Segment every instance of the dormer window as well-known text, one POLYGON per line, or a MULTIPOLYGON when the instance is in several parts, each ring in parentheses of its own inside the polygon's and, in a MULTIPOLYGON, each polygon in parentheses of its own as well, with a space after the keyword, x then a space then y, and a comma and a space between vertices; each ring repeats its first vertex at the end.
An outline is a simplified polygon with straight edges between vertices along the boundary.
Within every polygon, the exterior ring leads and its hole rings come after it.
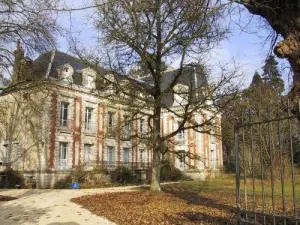
POLYGON ((92 76, 88 75, 87 78, 87 87, 90 88, 94 88, 94 80, 92 76))
POLYGON ((88 68, 86 69, 85 69, 79 72, 83 73, 82 74, 82 85, 87 88, 90 89, 95 89, 96 87, 96 81, 95 83, 96 78, 96 74, 94 70, 88 68))

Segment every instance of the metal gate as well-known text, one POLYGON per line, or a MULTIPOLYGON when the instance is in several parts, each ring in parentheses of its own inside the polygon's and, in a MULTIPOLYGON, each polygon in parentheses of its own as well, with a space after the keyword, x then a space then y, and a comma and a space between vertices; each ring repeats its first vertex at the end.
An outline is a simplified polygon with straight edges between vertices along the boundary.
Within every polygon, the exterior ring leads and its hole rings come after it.
POLYGON ((287 102, 274 106, 265 106, 265 110, 261 110, 249 109, 244 111, 240 123, 235 126, 236 185, 237 218, 238 224, 293 224, 300 225, 300 125, 300 107, 299 103, 295 106, 287 102))

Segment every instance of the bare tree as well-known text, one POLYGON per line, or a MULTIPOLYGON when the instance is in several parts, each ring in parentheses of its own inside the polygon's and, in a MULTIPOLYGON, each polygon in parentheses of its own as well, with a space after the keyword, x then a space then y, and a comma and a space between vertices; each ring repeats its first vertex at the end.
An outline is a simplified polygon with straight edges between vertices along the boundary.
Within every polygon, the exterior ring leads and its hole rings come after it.
MULTIPOLYGON (((10 74, 11 69, 14 59, 14 51, 17 40, 21 41, 25 49, 28 56, 34 56, 35 53, 41 53, 48 49, 52 49, 55 45, 55 41, 54 37, 58 31, 58 27, 55 18, 55 9, 53 12, 53 9, 57 8, 58 0, 44 0, 40 1, 32 0, 9 0, 0 2, 0 70, 5 74, 10 74)), ((4 84, 0 89, 4 89, 4 84)))
MULTIPOLYGON (((104 76, 104 87, 113 86, 114 94, 110 95, 111 99, 137 117, 142 114, 148 116, 149 134, 149 143, 153 152, 153 162, 152 169, 151 190, 160 192, 160 178, 161 156, 166 151, 165 143, 171 142, 172 137, 182 131, 192 129, 198 132, 210 133, 210 125, 226 104, 215 106, 220 97, 235 92, 237 87, 232 82, 237 75, 237 70, 231 70, 226 67, 222 68, 220 76, 208 85, 208 73, 203 66, 187 64, 188 61, 201 62, 201 58, 221 40, 225 37, 227 30, 219 24, 222 17, 222 8, 213 1, 206 0, 198 1, 169 1, 165 0, 133 1, 122 0, 118 1, 111 0, 96 2, 98 15, 95 21, 96 27, 101 33, 101 41, 98 46, 106 53, 101 59, 101 64, 109 66, 113 76, 111 80, 104 76), (161 115, 166 112, 170 113, 181 120, 177 129, 167 134, 161 131, 161 115), (170 71, 166 70, 165 65, 171 63, 176 58, 178 62, 178 69, 170 71), (133 70, 141 74, 140 79, 129 78, 133 70), (200 121, 196 118, 195 114, 206 115, 206 119, 200 121)), ((98 68, 100 59, 75 46, 75 53, 89 65, 101 74, 98 68)))

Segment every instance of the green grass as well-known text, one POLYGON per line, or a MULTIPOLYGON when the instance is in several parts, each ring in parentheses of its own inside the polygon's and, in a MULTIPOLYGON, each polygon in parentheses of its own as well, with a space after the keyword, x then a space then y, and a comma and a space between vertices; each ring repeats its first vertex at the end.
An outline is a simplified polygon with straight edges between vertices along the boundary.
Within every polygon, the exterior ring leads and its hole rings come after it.
MULTIPOLYGON (((231 174, 227 175, 221 175, 215 178, 211 178, 210 180, 206 181, 185 181, 175 187, 181 188, 187 191, 196 193, 202 196, 208 195, 212 197, 212 193, 216 194, 216 198, 220 197, 221 201, 223 196, 227 196, 227 199, 225 199, 231 206, 236 206, 235 200, 236 188, 235 174, 231 174)), ((291 179, 285 181, 284 190, 285 199, 286 203, 286 207, 287 215, 292 216, 293 214, 293 189, 291 179)), ((282 214, 282 196, 281 194, 282 188, 280 180, 276 180, 274 183, 274 204, 275 210, 277 214, 282 214)), ((266 207, 264 211, 271 214, 273 210, 272 203, 272 189, 271 180, 264 181, 265 203, 266 207)), ((262 211, 262 189, 261 180, 257 179, 255 181, 255 186, 256 210, 263 212, 262 211)), ((247 192, 247 208, 254 210, 253 193, 253 186, 252 179, 248 177, 246 186, 247 192)), ((300 215, 300 174, 295 177, 296 185, 295 184, 296 201, 296 211, 298 211, 298 215, 300 215)), ((240 183, 241 187, 241 207, 246 209, 245 192, 244 179, 241 177, 240 183)))

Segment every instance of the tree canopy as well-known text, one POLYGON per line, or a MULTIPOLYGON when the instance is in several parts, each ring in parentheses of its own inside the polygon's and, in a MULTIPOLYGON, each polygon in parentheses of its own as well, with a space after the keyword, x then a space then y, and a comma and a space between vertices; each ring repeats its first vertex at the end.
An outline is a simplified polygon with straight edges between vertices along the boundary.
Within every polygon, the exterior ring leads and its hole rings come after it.
MULTIPOLYGON (((223 9, 216 1, 206 0, 197 1, 191 0, 178 1, 160 0, 134 1, 122 0, 109 0, 105 1, 96 1, 98 15, 95 19, 96 28, 101 31, 99 47, 106 52, 106 58, 102 57, 101 64, 108 66, 115 75, 126 77, 136 68, 140 68, 139 74, 147 74, 147 81, 139 80, 137 86, 134 80, 130 79, 132 86, 123 85, 115 79, 115 86, 119 94, 123 96, 122 103, 135 115, 141 114, 149 116, 149 121, 151 136, 150 146, 153 151, 151 190, 160 191, 160 178, 161 156, 166 151, 165 147, 173 136, 185 130, 192 129, 199 132, 208 133, 212 121, 220 112, 221 107, 216 107, 216 102, 223 96, 231 94, 236 91, 237 86, 231 82, 238 74, 236 68, 230 70, 224 67, 215 82, 208 83, 209 74, 205 72, 205 66, 197 66, 201 61, 202 54, 206 53, 220 42, 227 35, 227 28, 222 25, 223 9), (168 134, 163 133, 162 128, 161 115, 165 112, 172 113, 179 121, 178 128, 168 134), (206 120, 196 120, 194 115, 203 111, 210 112, 211 117, 206 120), (173 99, 176 104, 176 111, 165 100, 174 94, 182 97, 173 99), (177 69, 165 72, 166 64, 174 63, 175 59, 178 63, 177 69), (179 80, 186 85, 177 85, 179 80), (193 59, 195 64, 188 63, 193 59)), ((95 56, 86 57, 87 53, 76 48, 75 52, 82 58, 86 58, 89 65, 96 70, 99 62, 95 56)))
POLYGON ((273 55, 270 55, 265 61, 265 63, 263 67, 262 66, 263 71, 262 78, 265 82, 267 82, 280 93, 282 93, 284 90, 284 81, 282 80, 282 76, 278 68, 278 63, 273 55))
POLYGON ((4 1, 1 1, 0 6, 0 58, 0 73, 9 73, 14 60, 14 50, 16 47, 18 39, 20 40, 28 56, 32 56, 36 53, 41 53, 48 49, 52 49, 55 45, 55 35, 57 34, 58 28, 54 15, 55 11, 51 11, 58 6, 58 0, 43 0, 39 1, 29 0, 8 0, 4 1))

